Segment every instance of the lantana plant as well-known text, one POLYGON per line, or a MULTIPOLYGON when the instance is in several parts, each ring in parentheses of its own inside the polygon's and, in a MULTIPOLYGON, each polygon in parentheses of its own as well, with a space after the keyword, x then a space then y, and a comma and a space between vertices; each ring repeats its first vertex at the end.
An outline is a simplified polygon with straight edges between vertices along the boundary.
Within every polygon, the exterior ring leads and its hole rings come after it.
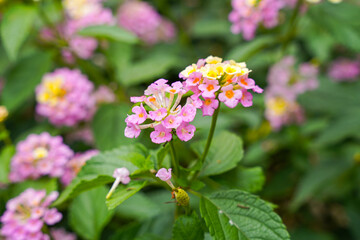
POLYGON ((144 91, 144 95, 130 98, 134 104, 126 119, 125 137, 138 138, 143 130, 148 129, 152 132, 144 131, 142 137, 151 139, 153 143, 161 145, 158 150, 150 150, 138 143, 108 152, 102 152, 88 161, 77 176, 66 188, 53 205, 60 206, 83 191, 108 183, 114 183, 106 196, 106 205, 111 210, 123 204, 125 200, 142 191, 146 192, 153 187, 168 190, 168 196, 162 204, 174 204, 174 212, 169 214, 174 216, 173 238, 177 239, 181 231, 192 231, 183 225, 188 220, 195 234, 188 239, 203 239, 205 231, 217 239, 290 239, 287 231, 280 218, 272 209, 272 205, 245 191, 238 189, 231 181, 223 184, 214 182, 210 177, 226 174, 235 169, 243 154, 241 138, 230 132, 215 133, 217 119, 220 114, 220 106, 224 105, 235 111, 248 111, 240 106, 248 107, 252 106, 252 92, 259 93, 263 91, 249 76, 251 72, 244 63, 239 63, 232 60, 224 61, 218 57, 209 56, 187 67, 179 75, 181 79, 170 84, 168 80, 162 79, 157 80, 144 91), (212 118, 206 140, 197 137, 196 118, 212 118), (196 157, 190 160, 182 159, 182 151, 194 152, 196 157), (191 149, 186 146, 190 140, 191 149), (202 116, 198 115, 202 111, 202 116))

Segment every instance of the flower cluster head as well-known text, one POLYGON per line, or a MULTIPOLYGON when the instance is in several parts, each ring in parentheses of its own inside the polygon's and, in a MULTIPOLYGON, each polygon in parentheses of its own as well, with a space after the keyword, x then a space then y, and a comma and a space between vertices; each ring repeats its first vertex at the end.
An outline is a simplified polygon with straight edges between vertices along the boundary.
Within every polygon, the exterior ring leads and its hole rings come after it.
POLYGON ((75 62, 75 56, 76 56, 82 59, 89 59, 93 56, 94 52, 98 46, 98 41, 94 38, 81 36, 77 34, 78 31, 88 26, 103 25, 114 25, 115 20, 110 9, 103 8, 102 4, 102 0, 62 0, 66 16, 65 21, 57 25, 55 29, 46 28, 42 29, 40 36, 43 41, 49 43, 56 42, 58 38, 67 43, 67 45, 61 49, 62 55, 65 62, 72 64, 75 62))
POLYGON ((128 116, 126 119, 127 126, 125 130, 125 137, 134 138, 138 137, 142 129, 153 128, 154 130, 150 135, 153 142, 158 144, 170 141, 172 138, 174 133, 183 141, 189 141, 194 135, 196 128, 189 123, 194 120, 196 113, 196 107, 191 99, 187 98, 186 104, 183 106, 179 105, 183 95, 188 91, 184 89, 184 84, 180 82, 174 82, 171 86, 167 84, 168 81, 164 79, 159 79, 150 85, 144 92, 144 96, 138 97, 132 97, 131 101, 138 104, 132 108, 133 114, 128 116))
POLYGON ((73 70, 65 68, 55 70, 54 72, 45 75, 42 80, 41 84, 37 86, 36 91, 37 105, 36 110, 39 115, 49 118, 51 123, 58 126, 72 126, 83 120, 89 120, 92 116, 92 110, 94 107, 95 102, 91 95, 94 87, 87 77, 78 70, 73 70))
POLYGON ((9 113, 8 112, 7 108, 4 106, 0 106, 0 123, 4 121, 5 121, 8 116, 9 113))
POLYGON ((266 91, 265 98, 266 110, 265 115, 274 129, 279 130, 284 125, 290 124, 294 122, 299 124, 304 121, 304 113, 300 105, 296 101, 297 96, 307 91, 312 90, 318 87, 318 79, 317 81, 318 68, 310 63, 301 63, 297 69, 295 66, 295 59, 291 56, 287 56, 273 66, 271 68, 268 75, 268 87, 266 91))
POLYGON ((119 7, 117 15, 118 21, 119 26, 123 27, 137 35, 141 39, 146 43, 151 45, 160 42, 167 42, 172 40, 176 36, 176 31, 173 23, 165 19, 150 5, 146 2, 135 0, 128 0, 123 4, 119 7))
POLYGON ((233 10, 229 15, 229 19, 232 23, 231 31, 235 34, 242 33, 244 39, 249 40, 253 39, 258 25, 262 23, 266 28, 272 28, 278 25, 279 11, 287 5, 286 1, 282 0, 232 0, 232 4, 233 10))
POLYGON ((90 150, 83 153, 78 153, 74 155, 74 157, 69 160, 65 165, 65 169, 63 174, 61 177, 61 181, 64 185, 68 185, 76 176, 84 165, 85 165, 86 161, 90 160, 90 159, 95 156, 100 152, 97 150, 90 150))
POLYGON ((31 134, 25 140, 18 143, 16 149, 16 153, 12 159, 11 164, 11 171, 9 177, 12 182, 17 182, 29 179, 36 179, 42 176, 59 177, 63 175, 65 165, 73 155, 73 151, 68 146, 64 144, 60 136, 53 137, 48 133, 44 132, 39 135, 31 134))
POLYGON ((48 235, 42 232, 43 225, 54 225, 62 219, 62 214, 58 212, 56 208, 49 208, 50 204, 58 197, 58 192, 53 192, 47 196, 45 190, 38 191, 30 188, 26 190, 17 197, 8 201, 6 205, 6 210, 1 219, 2 224, 1 233, 6 239, 29 240, 27 239, 40 240, 47 240, 51 238, 48 235))
POLYGON ((338 60, 333 61, 328 70, 328 73, 329 77, 336 81, 340 82, 341 81, 356 81, 360 76, 360 61, 351 60, 347 59, 338 59, 338 60))
POLYGON ((205 59, 200 59, 197 64, 193 64, 189 66, 179 74, 179 77, 185 80, 185 88, 192 91, 194 93, 191 98, 195 106, 201 108, 204 116, 212 116, 215 110, 219 105, 219 101, 224 103, 228 107, 233 108, 241 103, 244 107, 248 107, 252 106, 252 101, 253 97, 251 91, 258 93, 262 93, 262 89, 256 85, 254 80, 248 77, 251 70, 249 70, 244 62, 239 63, 232 60, 228 61, 222 61, 222 58, 210 56, 205 59))

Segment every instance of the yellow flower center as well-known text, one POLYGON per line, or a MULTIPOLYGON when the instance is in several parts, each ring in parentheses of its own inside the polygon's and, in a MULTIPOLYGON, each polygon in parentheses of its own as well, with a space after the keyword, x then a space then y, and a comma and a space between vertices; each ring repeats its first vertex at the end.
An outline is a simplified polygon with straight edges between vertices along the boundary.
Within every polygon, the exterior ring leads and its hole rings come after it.
POLYGON ((229 90, 225 92, 226 97, 230 99, 234 97, 234 92, 231 90, 229 90))
POLYGON ((210 100, 212 99, 206 99, 204 102, 205 105, 208 106, 210 105, 212 101, 210 100))
POLYGON ((212 91, 214 88, 215 87, 211 84, 210 83, 207 87, 208 92, 209 91, 212 91))
POLYGON ((42 84, 44 85, 43 91, 39 94, 37 98, 40 103, 43 103, 48 104, 52 106, 56 105, 66 94, 67 93, 65 89, 63 87, 63 82, 62 78, 58 77, 51 79, 44 80, 46 81, 42 84))
POLYGON ((289 104, 284 98, 280 97, 276 97, 274 98, 269 100, 268 104, 267 104, 270 110, 276 115, 282 115, 286 112, 289 105, 289 104))
POLYGON ((48 150, 46 148, 42 147, 37 147, 33 152, 33 156, 35 159, 36 160, 42 159, 47 157, 48 155, 48 150))

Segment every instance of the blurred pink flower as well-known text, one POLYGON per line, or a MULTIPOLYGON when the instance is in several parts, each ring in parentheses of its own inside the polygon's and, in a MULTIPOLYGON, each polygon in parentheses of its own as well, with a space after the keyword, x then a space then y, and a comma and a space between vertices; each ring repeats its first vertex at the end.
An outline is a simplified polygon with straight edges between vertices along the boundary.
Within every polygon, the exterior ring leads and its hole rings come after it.
POLYGON ((50 234, 53 239, 54 240, 75 240, 77 239, 75 234, 66 232, 65 229, 59 228, 53 228, 50 230, 50 234))
POLYGON ((31 134, 25 140, 18 143, 16 149, 17 150, 11 161, 11 171, 9 177, 12 182, 17 182, 29 179, 36 179, 42 176, 59 177, 64 174, 65 166, 73 155, 73 151, 62 142, 62 138, 59 136, 53 137, 48 133, 45 132, 39 135, 31 134))
POLYGON ((328 70, 328 75, 335 81, 356 81, 360 76, 360 61, 356 61, 347 59, 338 59, 334 61, 333 61, 330 66, 328 70))
POLYGON ((81 121, 87 120, 91 119, 95 102, 94 98, 92 97, 93 85, 86 76, 81 74, 80 70, 73 70, 65 68, 55 70, 53 73, 46 74, 43 78, 41 84, 37 86, 36 90, 37 104, 36 110, 39 115, 46 117, 48 117, 51 123, 58 126, 73 126, 81 121))
POLYGON ((154 44, 161 41, 166 42, 171 41, 175 37, 176 33, 175 26, 169 21, 163 18, 149 3, 135 0, 129 0, 124 2, 118 10, 117 16, 118 20, 118 24, 122 27, 132 32, 148 44, 154 44))
POLYGON ((266 107, 265 116, 275 130, 279 130, 283 125, 287 125, 293 123, 301 124, 305 120, 303 108, 295 101, 298 95, 314 89, 318 87, 318 82, 317 78, 318 72, 318 68, 310 63, 301 63, 298 68, 295 65, 295 58, 291 56, 287 56, 273 66, 271 68, 268 75, 268 86, 265 95, 265 103, 266 107))
POLYGON ((255 35, 256 30, 259 24, 263 24, 267 28, 272 28, 278 25, 279 11, 286 6, 285 1, 281 0, 232 0, 232 4, 233 10, 229 15, 229 19, 232 24, 231 31, 235 34, 243 33, 242 34, 245 40, 251 40, 255 35))
POLYGON ((31 239, 42 240, 49 239, 48 235, 42 232, 42 228, 45 224, 52 225, 60 221, 63 215, 54 208, 49 208, 50 204, 58 197, 58 192, 52 192, 48 197, 45 190, 39 190, 39 191, 29 188, 18 196, 8 201, 6 205, 6 211, 1 217, 2 227, 0 233, 8 239, 17 239, 22 240, 31 239))

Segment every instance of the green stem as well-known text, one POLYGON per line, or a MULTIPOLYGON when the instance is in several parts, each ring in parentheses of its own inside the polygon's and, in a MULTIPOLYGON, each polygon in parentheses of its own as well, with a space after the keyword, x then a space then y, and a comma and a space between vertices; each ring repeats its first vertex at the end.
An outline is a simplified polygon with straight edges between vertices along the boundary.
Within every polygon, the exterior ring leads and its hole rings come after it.
POLYGON ((219 110, 220 112, 220 108, 221 104, 219 104, 219 106, 215 111, 212 117, 212 120, 210 129, 208 137, 205 148, 203 154, 201 158, 201 163, 204 163, 205 160, 209 150, 213 137, 217 121, 219 110))
POLYGON ((178 166, 179 164, 176 158, 174 144, 173 145, 173 140, 172 140, 169 142, 170 146, 170 150, 172 163, 174 170, 175 175, 178 177, 179 177, 179 166, 178 166))
POLYGON ((302 4, 303 4, 303 0, 298 0, 295 7, 289 22, 289 26, 285 35, 283 39, 282 51, 283 53, 284 54, 289 42, 290 42, 295 35, 296 33, 296 28, 298 21, 298 16, 300 12, 302 4))
POLYGON ((5 144, 5 145, 10 146, 12 145, 12 141, 10 137, 9 136, 9 132, 6 128, 4 124, 5 123, 0 123, 0 133, 3 132, 4 132, 5 136, 3 140, 5 144))
MULTIPOLYGON (((216 125, 218 116, 220 109, 221 103, 219 103, 219 106, 215 111, 212 117, 211 127, 210 128, 209 133, 205 147, 203 154, 200 160, 201 162, 201 164, 203 164, 209 151, 210 147, 213 137, 215 130, 216 125)), ((192 177, 191 176, 190 182, 193 182, 198 176, 200 172, 200 170, 197 170, 192 177)))

